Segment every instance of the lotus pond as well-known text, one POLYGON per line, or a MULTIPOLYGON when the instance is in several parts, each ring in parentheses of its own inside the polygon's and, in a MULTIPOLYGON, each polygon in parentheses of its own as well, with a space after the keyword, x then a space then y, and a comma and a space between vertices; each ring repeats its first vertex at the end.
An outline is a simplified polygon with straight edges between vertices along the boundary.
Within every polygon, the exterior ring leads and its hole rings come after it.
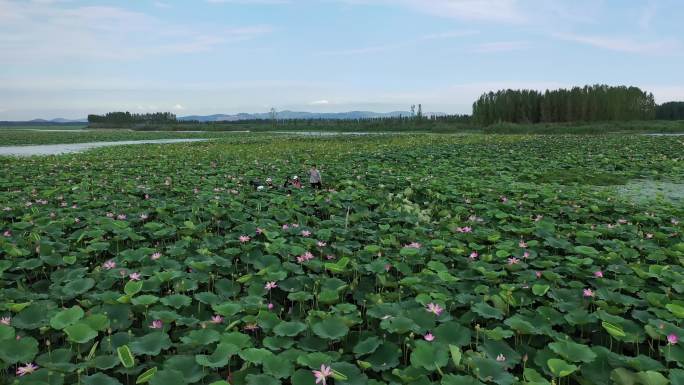
POLYGON ((684 384, 684 241, 682 237, 684 210, 679 201, 635 199, 621 195, 619 185, 648 180, 682 184, 684 144, 679 137, 612 136, 455 136, 421 135, 345 137, 297 137, 242 135, 198 143, 109 147, 79 154, 24 158, 0 158, 0 384, 125 384, 372 385, 575 384, 684 384), (278 186, 290 175, 304 176, 312 161, 321 169, 325 189, 253 189, 248 181, 272 177, 278 186))

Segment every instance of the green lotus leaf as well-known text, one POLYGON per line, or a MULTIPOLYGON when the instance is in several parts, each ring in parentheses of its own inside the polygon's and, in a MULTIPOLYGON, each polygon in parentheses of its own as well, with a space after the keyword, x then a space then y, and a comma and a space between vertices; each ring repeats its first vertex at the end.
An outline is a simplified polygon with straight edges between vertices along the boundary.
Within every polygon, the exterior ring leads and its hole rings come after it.
POLYGON ((124 293, 129 296, 132 297, 136 294, 141 291, 143 286, 143 282, 141 281, 135 281, 131 280, 126 283, 124 287, 124 293))
POLYGON ((220 340, 221 336, 219 332, 211 329, 192 330, 187 336, 181 337, 181 341, 186 344, 204 345, 208 345, 212 343, 220 340))
POLYGON ((163 369, 156 372, 149 382, 150 385, 185 385, 186 383, 183 376, 183 373, 177 370, 169 369, 163 369))
POLYGON ((328 318, 322 321, 315 323, 312 327, 312 331, 319 337, 332 340, 336 340, 344 336, 348 333, 349 329, 342 319, 335 317, 331 318, 328 318))
POLYGON ((382 342, 381 338, 375 337, 370 337, 360 341, 354 346, 353 351, 357 357, 372 353, 379 347, 382 342))
POLYGON ((559 359, 549 359, 547 362, 548 367, 555 377, 564 377, 569 375, 576 371, 578 368, 577 366, 570 364, 563 360, 559 359))
POLYGON ((596 358, 596 354, 586 345, 578 344, 572 341, 565 340, 548 344, 549 348, 554 352, 558 354, 565 359, 572 362, 581 362, 590 363, 596 358))
POLYGON ((18 340, 15 339, 5 340, 0 343, 0 360, 1 360, 8 364, 14 364, 19 363, 32 362, 38 351, 38 341, 32 337, 24 337, 18 340))
POLYGON ((105 374, 101 373, 97 373, 95 374, 83 377, 82 381, 83 381, 84 385, 122 385, 122 383, 116 379, 105 374))
POLYGON ((282 357, 274 355, 270 355, 265 357, 262 362, 264 373, 272 376, 276 378, 287 378, 291 376, 294 371, 294 367, 292 363, 288 360, 282 357))
POLYGON ((282 382, 275 378, 271 376, 263 374, 260 375, 250 374, 246 376, 247 383, 245 384, 250 385, 281 385, 282 382))
POLYGON ((265 349, 259 348, 248 348, 239 352, 239 356, 244 360, 251 363, 261 364, 268 357, 273 356, 273 353, 265 349))
POLYGON ((172 344, 168 334, 161 332, 152 332, 141 337, 133 338, 131 345, 131 351, 137 355, 146 355, 155 356, 160 354, 162 350, 170 348, 172 344))
POLYGON ((164 297, 160 300, 164 305, 172 307, 176 309, 180 309, 189 305, 193 301, 190 297, 183 295, 178 294, 174 294, 169 296, 164 297))
POLYGON ((174 355, 165 360, 163 368, 166 369, 176 370, 182 373, 184 380, 188 383, 194 383, 199 381, 207 375, 202 368, 196 361, 195 356, 185 355, 174 355))
POLYGON ((134 305, 149 306, 159 301, 159 297, 151 295, 141 295, 132 298, 130 302, 134 305))
POLYGON ((273 328, 273 332, 278 336, 287 336, 292 337, 297 335, 307 329, 307 325, 301 322, 293 321, 291 322, 282 322, 273 328))
POLYGON ((138 376, 136 380, 136 384, 146 383, 148 382, 156 375, 157 371, 157 367, 154 367, 147 370, 138 376))
POLYGON ((613 337, 618 339, 621 338, 626 337, 626 333, 624 331, 620 326, 604 321, 601 324, 604 329, 613 337))
POLYGON ((126 368, 131 368, 135 365, 135 360, 133 355, 130 349, 127 345, 124 345, 117 348, 117 355, 122 365, 126 368))
POLYGON ((218 305, 213 305, 212 308, 216 313, 226 317, 230 317, 238 313, 243 310, 242 305, 237 303, 233 303, 227 302, 229 303, 225 303, 218 305))
POLYGON ((96 337, 97 337, 98 333, 97 331, 92 329, 89 325, 83 322, 81 322, 65 327, 64 331, 68 336, 71 341, 78 343, 86 343, 96 337))
POLYGON ((220 343, 216 348, 214 352, 210 355, 196 355, 195 359, 198 365, 214 368, 219 368, 225 366, 229 361, 232 356, 238 353, 239 349, 238 347, 232 344, 226 343, 220 343))
POLYGON ((61 330, 68 326, 73 324, 80 320, 84 315, 84 311, 78 306, 74 306, 70 308, 59 312, 54 315, 50 320, 50 325, 55 329, 61 330))
POLYGON ((421 367, 432 372, 438 368, 446 366, 448 359, 448 355, 447 350, 443 348, 443 345, 434 344, 424 341, 418 341, 411 354, 410 360, 412 365, 417 367, 421 367))
POLYGON ((654 371, 645 371, 636 373, 636 377, 639 383, 643 385, 666 385, 671 382, 662 374, 658 372, 654 371))

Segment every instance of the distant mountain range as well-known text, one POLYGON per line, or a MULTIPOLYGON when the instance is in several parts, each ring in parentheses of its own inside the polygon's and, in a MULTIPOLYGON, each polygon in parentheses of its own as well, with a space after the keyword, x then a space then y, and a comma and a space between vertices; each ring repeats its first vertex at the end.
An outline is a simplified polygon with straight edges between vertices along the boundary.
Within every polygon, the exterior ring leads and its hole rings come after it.
MULTIPOLYGON (((313 119, 336 120, 362 119, 406 116, 410 116, 410 112, 406 111, 396 111, 385 113, 380 113, 368 111, 355 111, 335 113, 325 113, 303 112, 285 110, 277 112, 277 119, 313 119)), ((231 121, 250 120, 267 120, 272 118, 270 113, 240 113, 236 114, 218 114, 202 116, 196 115, 178 117, 178 120, 184 121, 193 120, 204 122, 231 121)), ((426 113, 427 116, 442 116, 447 115, 444 113, 426 113)))
MULTIPOLYGON (((285 110, 277 112, 277 119, 312 119, 335 120, 363 119, 376 118, 397 117, 402 116, 406 117, 412 115, 407 111, 397 111, 382 113, 367 111, 355 111, 331 113, 302 112, 285 110)), ((200 115, 180 116, 176 119, 182 121, 218 122, 223 121, 260 120, 266 120, 271 119, 271 114, 267 112, 263 113, 248 113, 226 114, 200 115)), ((12 124, 25 123, 34 125, 45 124, 55 124, 86 123, 88 119, 72 119, 57 118, 49 120, 43 119, 36 119, 21 122, 15 121, 0 121, 0 125, 5 124, 12 124)), ((425 116, 444 116, 448 114, 440 112, 427 112, 425 116)))

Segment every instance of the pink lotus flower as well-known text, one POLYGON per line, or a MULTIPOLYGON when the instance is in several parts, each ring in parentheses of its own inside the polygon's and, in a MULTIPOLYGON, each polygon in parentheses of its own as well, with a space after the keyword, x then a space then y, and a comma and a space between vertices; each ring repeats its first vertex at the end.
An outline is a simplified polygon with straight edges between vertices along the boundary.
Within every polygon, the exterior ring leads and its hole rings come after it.
POLYGON ((11 237, 12 235, 12 234, 10 230, 7 230, 3 232, 3 236, 7 237, 11 237))
POLYGON ((302 255, 297 257, 297 261, 300 263, 302 263, 310 260, 315 258, 314 257, 313 254, 307 251, 302 255))
POLYGON ((11 317, 4 317, 0 318, 0 324, 4 324, 5 325, 10 326, 11 322, 11 317))
POLYGON ((522 248, 527 248, 528 246, 526 242, 524 240, 520 240, 519 243, 519 247, 522 248))
POLYGON ((117 219, 119 220, 123 220, 127 219, 127 216, 124 214, 119 214, 118 216, 117 214, 117 219))
POLYGON ((265 289, 270 291, 271 290, 278 287, 278 286, 275 281, 269 281, 271 282, 267 282, 265 286, 265 289))
POLYGON ((299 228, 299 224, 293 223, 292 222, 291 227, 295 228, 299 228))
POLYGON ((32 363, 27 363, 23 366, 21 366, 17 367, 16 371, 16 375, 21 377, 22 376, 33 373, 34 372, 39 368, 38 366, 32 363))
POLYGON ((327 244, 325 242, 319 241, 317 243, 318 248, 319 247, 325 247, 327 244))
POLYGON ((508 264, 510 265, 514 265, 519 263, 521 261, 517 258, 515 257, 511 257, 509 258, 508 259, 508 264))
POLYGON ((287 224, 283 224, 282 227, 283 230, 285 230, 289 229, 289 225, 287 224))
POLYGON ((112 260, 107 260, 109 261, 104 262, 102 266, 104 270, 110 270, 114 268, 116 268, 116 262, 112 260))
POLYGON ((153 260, 157 260, 161 258, 161 256, 162 256, 160 252, 156 252, 152 254, 150 258, 153 260))
POLYGON ((250 241, 252 239, 248 236, 246 235, 242 235, 239 237, 239 241, 242 243, 245 243, 250 241))
POLYGON ((163 328, 163 322, 160 320, 153 320, 149 327, 152 329, 159 329, 163 328))
POLYGON ((647 233, 646 236, 647 239, 651 239, 655 236, 651 233, 647 233))
POLYGON ((106 217, 111 218, 115 217, 113 216, 115 215, 111 212, 107 212, 106 215, 106 217))
POLYGON ((526 259, 530 256, 530 253, 527 251, 526 250, 523 254, 523 258, 526 259))
POLYGON ((326 255, 326 259, 328 260, 332 260, 335 259, 335 256, 331 255, 326 255))
POLYGON ((426 341, 430 342, 434 340, 435 339, 434 335, 429 332, 423 337, 426 341))
POLYGON ((474 251, 470 253, 469 258, 470 260, 474 260, 478 258, 479 256, 479 254, 475 251, 474 251))
POLYGON ((263 229, 260 228, 256 228, 256 234, 259 235, 263 234, 263 229))
POLYGON ((213 315, 210 322, 214 324, 220 324, 224 322, 224 317, 223 317, 220 315, 213 315))
POLYGON ((442 313, 444 309, 439 305, 434 303, 429 303, 426 308, 427 311, 432 313, 438 316, 442 313))
POLYGON ((140 273, 134 272, 129 275, 129 278, 133 281, 139 281, 141 280, 141 276, 140 273))
POLYGON ((385 264, 384 268, 386 272, 389 272, 391 270, 392 266, 391 264, 385 264))
POLYGON ((502 354, 500 354, 496 357, 496 361, 501 362, 506 361, 506 357, 502 354))
POLYGON ((315 383, 317 384, 321 383, 322 385, 326 385, 326 378, 332 376, 332 370, 330 366, 325 366, 323 363, 320 368, 320 370, 321 371, 317 370, 312 371, 316 379, 315 383))
POLYGON ((144 197, 145 201, 146 200, 150 199, 150 195, 149 194, 145 194, 144 197))
POLYGON ((537 278, 541 278, 542 274, 542 272, 541 271, 537 271, 536 270, 535 275, 537 278))
POLYGON ((597 278, 603 278, 603 272, 599 270, 599 271, 594 272, 594 276, 597 278))
POLYGON ((458 227, 456 230, 456 232, 461 233, 470 233, 472 232, 472 228, 468 226, 464 226, 466 227, 458 227))
POLYGON ((677 344, 678 342, 678 336, 672 333, 673 334, 669 334, 667 337, 668 344, 673 345, 677 344))
POLYGON ((504 196, 501 196, 500 198, 501 202, 506 203, 508 202, 508 198, 504 196))
POLYGON ((627 220, 623 219, 618 219, 618 224, 626 224, 627 222, 627 220))
POLYGON ((268 303, 267 309, 268 308, 270 310, 272 310, 274 308, 274 304, 272 303, 268 303))
POLYGON ((140 219, 143 220, 143 221, 148 219, 149 218, 147 214, 140 214, 140 219))
POLYGON ((419 243, 417 242, 413 242, 405 246, 407 248, 413 248, 418 249, 422 247, 423 246, 419 243))
POLYGON ((583 290, 583 296, 586 297, 592 297, 596 294, 589 288, 587 288, 583 290))
POLYGON ((302 230, 304 231, 301 231, 301 235, 304 237, 309 237, 311 234, 311 232, 306 230, 302 230))
POLYGON ((78 217, 74 219, 75 224, 76 223, 79 223, 80 221, 80 220, 78 217))

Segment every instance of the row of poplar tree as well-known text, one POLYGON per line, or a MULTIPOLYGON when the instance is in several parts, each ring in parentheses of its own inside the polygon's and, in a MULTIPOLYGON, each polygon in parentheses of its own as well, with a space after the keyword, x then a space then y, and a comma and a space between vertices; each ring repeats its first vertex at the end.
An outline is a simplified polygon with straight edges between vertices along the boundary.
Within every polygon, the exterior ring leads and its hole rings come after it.
POLYGON ((653 95, 635 87, 594 85, 569 89, 548 90, 544 93, 534 90, 504 90, 483 94, 473 105, 473 118, 476 123, 487 125, 500 122, 525 123, 539 123, 609 121, 648 120, 656 118, 657 107, 653 95))
POLYGON ((88 121, 91 127, 129 127, 137 125, 175 123, 176 121, 176 115, 169 112, 147 113, 140 114, 127 112, 110 112, 103 115, 96 115, 92 114, 88 115, 88 121))

